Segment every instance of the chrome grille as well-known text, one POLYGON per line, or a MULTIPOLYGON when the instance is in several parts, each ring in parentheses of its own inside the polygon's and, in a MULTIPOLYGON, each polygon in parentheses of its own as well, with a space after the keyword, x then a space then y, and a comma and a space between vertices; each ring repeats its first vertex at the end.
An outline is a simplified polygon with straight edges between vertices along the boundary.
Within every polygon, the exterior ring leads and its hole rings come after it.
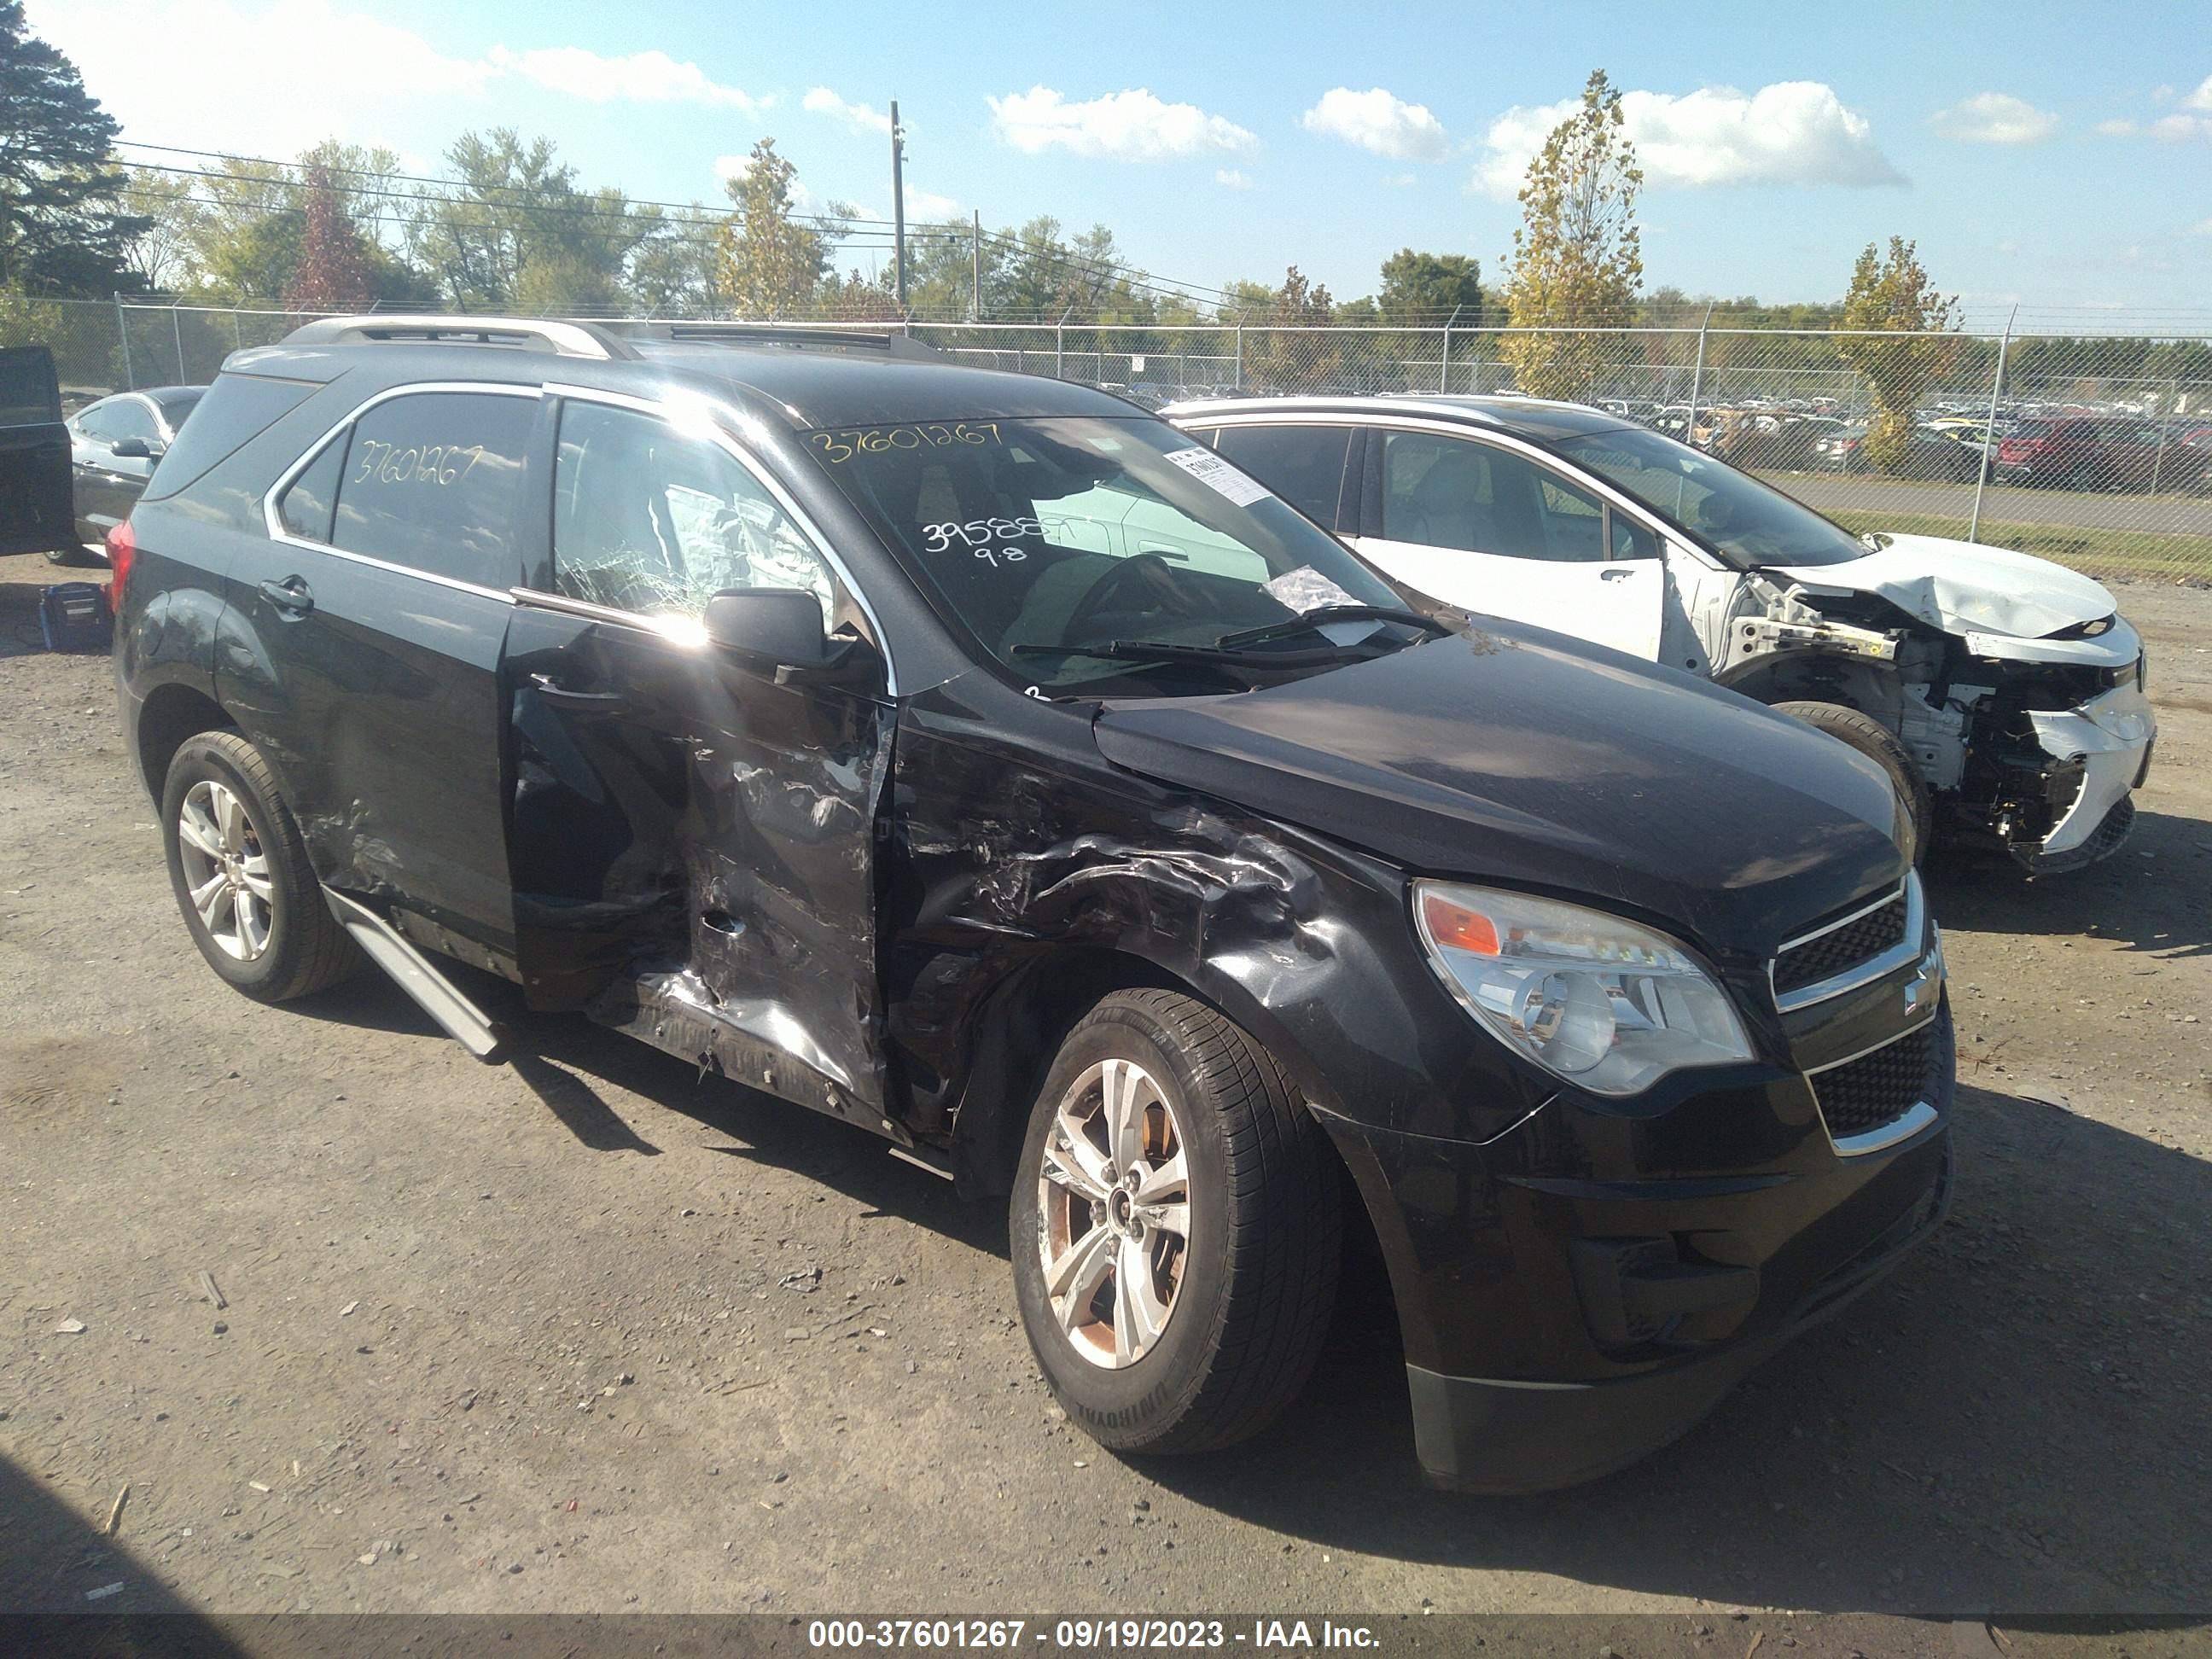
POLYGON ((1922 947, 1924 927, 1923 899, 1917 875, 1910 875, 1898 892, 1816 930, 1784 943, 1769 967, 1777 1006, 1784 1012, 1843 993, 1906 965, 1922 947))
POLYGON ((1902 893, 1882 906, 1783 952, 1775 961, 1774 981, 1777 991, 1785 994, 1835 976, 1898 945, 1905 938, 1906 904, 1902 893))

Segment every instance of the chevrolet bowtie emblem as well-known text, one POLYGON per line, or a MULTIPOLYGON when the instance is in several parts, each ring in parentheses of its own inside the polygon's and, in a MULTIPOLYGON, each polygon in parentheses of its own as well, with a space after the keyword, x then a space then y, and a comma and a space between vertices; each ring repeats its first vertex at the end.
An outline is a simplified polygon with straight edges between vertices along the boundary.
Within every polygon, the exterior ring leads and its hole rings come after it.
POLYGON ((1921 963, 1911 978, 1903 987, 1903 998, 1905 1013, 1917 1014, 1931 1006, 1941 991, 1943 978, 1941 954, 1932 951, 1921 963))

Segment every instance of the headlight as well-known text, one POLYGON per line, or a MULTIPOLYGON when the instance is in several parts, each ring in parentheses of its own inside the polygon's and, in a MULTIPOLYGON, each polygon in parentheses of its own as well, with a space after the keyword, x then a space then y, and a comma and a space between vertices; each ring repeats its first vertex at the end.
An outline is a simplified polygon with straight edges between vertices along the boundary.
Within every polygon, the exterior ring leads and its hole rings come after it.
POLYGON ((1580 1090, 1607 1097, 1632 1096, 1674 1070, 1753 1059, 1741 1022, 1724 991, 1681 945, 1666 936, 1605 913, 1518 893, 1419 880, 1413 890, 1416 924, 1432 964, 1479 1024, 1516 1053, 1580 1090))

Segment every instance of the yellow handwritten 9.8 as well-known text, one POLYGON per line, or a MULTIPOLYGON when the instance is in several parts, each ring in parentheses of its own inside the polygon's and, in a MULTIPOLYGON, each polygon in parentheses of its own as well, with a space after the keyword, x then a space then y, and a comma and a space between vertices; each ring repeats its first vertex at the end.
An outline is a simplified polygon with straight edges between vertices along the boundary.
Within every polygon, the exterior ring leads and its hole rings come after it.
POLYGON ((398 484, 413 482, 449 485, 466 477, 484 456, 483 445, 399 445, 373 440, 360 441, 359 467, 350 482, 356 485, 372 483, 398 484))

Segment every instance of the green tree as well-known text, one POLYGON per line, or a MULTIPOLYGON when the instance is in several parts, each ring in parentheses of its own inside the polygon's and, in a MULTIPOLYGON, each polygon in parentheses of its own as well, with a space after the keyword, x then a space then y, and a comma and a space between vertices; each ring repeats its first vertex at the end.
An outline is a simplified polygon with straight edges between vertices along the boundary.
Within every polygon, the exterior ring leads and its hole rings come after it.
POLYGON ((715 222, 703 205, 694 202, 689 210, 666 211, 656 206, 635 206, 632 213, 642 232, 629 260, 628 287, 632 301, 648 316, 696 317, 711 315, 715 308, 715 222))
POLYGON ((1917 256, 1917 245, 1893 235, 1885 257, 1875 244, 1868 244, 1856 263, 1839 323, 1838 354, 1868 384, 1874 408, 1863 445, 1868 461, 1883 472, 1898 471, 1908 458, 1912 421, 1921 397, 1929 384, 1955 362, 1960 343, 1954 330, 1954 301, 1936 292, 1917 256))
POLYGON ((0 0, 0 287, 58 295, 90 294, 142 287, 143 278, 127 263, 131 243, 149 228, 149 219, 123 210, 127 175, 110 157, 118 124, 85 90, 75 64, 52 46, 28 34, 21 0, 0 0))
POLYGON ((1380 268, 1382 285, 1376 298, 1376 308, 1384 322, 1431 325, 1441 325, 1457 311, 1462 322, 1471 326, 1480 320, 1483 301, 1479 260, 1467 255, 1424 253, 1408 247, 1388 258, 1380 268))
POLYGON ((193 189, 193 181, 178 173, 151 169, 131 169, 126 192, 133 210, 147 220, 147 228, 130 241, 124 258, 147 289, 167 293, 188 289, 197 278, 198 269, 195 251, 206 208, 193 189))
POLYGON ((378 274, 364 238, 344 210, 327 166, 315 161, 303 169, 301 234, 291 281, 283 295, 287 309, 353 313, 374 304, 380 287, 378 274))
MULTIPOLYGON (((1600 69, 1589 76, 1579 108, 1553 130, 1528 167, 1519 195, 1523 222, 1516 231, 1506 296, 1510 321, 1517 329, 1583 331, 1627 324, 1644 276, 1634 208, 1643 176, 1625 131, 1621 95, 1600 69)), ((1619 339, 1601 334, 1538 332, 1509 334, 1501 349, 1522 391, 1547 398, 1587 397, 1597 391, 1604 369, 1621 354, 1619 339)))
MULTIPOLYGON (((1328 333, 1309 331, 1323 328, 1333 320, 1334 306, 1327 287, 1312 283, 1294 264, 1287 268, 1283 284, 1267 293, 1263 330, 1255 333, 1248 326, 1243 344, 1246 380, 1265 389, 1279 391, 1322 387, 1338 380, 1342 366, 1340 343, 1328 333)), ((1241 300, 1250 296, 1233 283, 1231 289, 1241 300)))
POLYGON ((716 237, 716 289, 739 318, 755 319, 805 314, 830 270, 830 250, 821 234, 795 221, 792 199, 796 166, 776 151, 774 138, 764 137, 753 146, 745 171, 727 183, 727 195, 737 210, 726 217, 716 237))
POLYGON ((444 192, 426 198, 412 240, 417 256, 448 300, 465 309, 603 310, 618 307, 628 258, 651 228, 634 214, 618 189, 580 189, 574 167, 559 161, 553 141, 541 137, 526 142, 512 129, 495 129, 486 134, 464 133, 446 154, 455 180, 444 192))

